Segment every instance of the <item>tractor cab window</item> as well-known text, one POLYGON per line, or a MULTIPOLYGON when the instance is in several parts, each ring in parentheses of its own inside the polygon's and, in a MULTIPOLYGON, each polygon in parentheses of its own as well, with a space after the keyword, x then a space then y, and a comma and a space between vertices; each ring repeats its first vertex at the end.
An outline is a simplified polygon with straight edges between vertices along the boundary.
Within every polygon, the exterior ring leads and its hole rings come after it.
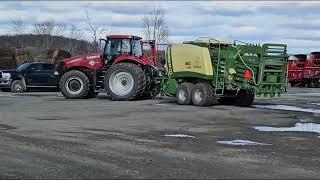
POLYGON ((116 55, 125 54, 129 54, 131 51, 130 43, 130 39, 112 39, 108 40, 106 45, 105 52, 104 54, 113 56, 116 55))
POLYGON ((105 52, 106 55, 117 55, 121 53, 121 40, 119 39, 111 39, 109 40, 108 40, 106 45, 105 52))
POLYGON ((123 39, 122 42, 122 50, 121 48, 122 54, 129 54, 131 50, 130 43, 130 39, 123 39))
POLYGON ((132 54, 136 56, 141 56, 142 54, 142 49, 141 42, 138 40, 132 40, 132 54))

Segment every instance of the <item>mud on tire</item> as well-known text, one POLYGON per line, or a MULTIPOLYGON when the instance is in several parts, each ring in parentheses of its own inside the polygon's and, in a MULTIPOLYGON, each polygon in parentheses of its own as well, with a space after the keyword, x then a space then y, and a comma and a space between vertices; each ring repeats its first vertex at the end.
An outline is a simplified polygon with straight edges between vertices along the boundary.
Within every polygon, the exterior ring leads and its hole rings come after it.
POLYGON ((192 90, 194 86, 194 84, 190 83, 185 83, 187 82, 179 84, 178 89, 177 87, 176 93, 177 103, 181 105, 190 105, 192 102, 192 90))
POLYGON ((90 88, 90 83, 89 79, 83 72, 76 70, 72 70, 67 72, 61 77, 61 78, 59 82, 59 86, 62 94, 68 99, 77 99, 86 98, 89 92, 90 88))
POLYGON ((119 100, 117 101, 126 100, 135 100, 142 96, 143 95, 146 88, 146 75, 142 68, 135 64, 125 62, 127 63, 120 63, 113 65, 107 70, 106 77, 105 88, 108 92, 113 100, 119 100))
POLYGON ((214 99, 213 87, 208 83, 198 83, 193 87, 192 94, 192 101, 193 105, 202 107, 203 106, 207 106, 211 105, 214 99))

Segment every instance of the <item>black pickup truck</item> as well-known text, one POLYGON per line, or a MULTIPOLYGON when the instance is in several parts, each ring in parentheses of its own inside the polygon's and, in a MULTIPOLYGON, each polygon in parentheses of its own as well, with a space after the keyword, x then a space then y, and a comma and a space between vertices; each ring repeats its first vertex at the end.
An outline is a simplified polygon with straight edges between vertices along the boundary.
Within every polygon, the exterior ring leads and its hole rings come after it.
POLYGON ((27 63, 20 65, 17 69, 13 70, 0 70, 0 89, 3 91, 19 93, 23 92, 31 88, 57 88, 58 86, 58 81, 56 77, 54 75, 54 70, 55 68, 53 64, 45 63, 27 63))

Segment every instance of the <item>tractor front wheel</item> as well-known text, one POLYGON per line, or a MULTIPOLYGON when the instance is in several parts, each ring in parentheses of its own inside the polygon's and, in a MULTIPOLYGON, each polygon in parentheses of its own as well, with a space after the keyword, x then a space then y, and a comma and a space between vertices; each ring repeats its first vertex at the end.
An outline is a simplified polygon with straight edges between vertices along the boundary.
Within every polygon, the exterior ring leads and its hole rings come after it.
POLYGON ((202 107, 203 106, 208 106, 212 104, 214 98, 213 87, 208 83, 198 83, 193 87, 192 94, 192 101, 193 105, 202 107))
POLYGON ((146 75, 142 68, 135 64, 131 63, 120 63, 113 65, 107 70, 106 77, 105 88, 111 96, 112 100, 134 100, 142 96, 146 87, 146 75))
POLYGON ((61 77, 61 78, 59 85, 61 92, 67 99, 76 99, 87 98, 90 90, 90 83, 89 79, 83 72, 76 70, 72 70, 67 72, 61 77))

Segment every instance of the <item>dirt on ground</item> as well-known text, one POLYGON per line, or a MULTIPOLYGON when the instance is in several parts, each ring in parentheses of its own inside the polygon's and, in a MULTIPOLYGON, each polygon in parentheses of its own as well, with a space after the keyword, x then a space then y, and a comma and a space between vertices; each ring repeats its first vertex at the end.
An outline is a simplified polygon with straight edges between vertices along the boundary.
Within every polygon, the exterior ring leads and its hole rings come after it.
POLYGON ((208 107, 181 106, 176 104, 172 98, 167 98, 139 101, 112 101, 104 94, 100 94, 97 99, 81 100, 72 100, 66 99, 58 92, 30 92, 18 94, 0 92, 0 178, 113 178, 191 178, 195 179, 214 178, 267 178, 271 179, 286 178, 319 178, 320 172, 320 144, 318 124, 320 120, 320 89, 292 88, 280 98, 257 98, 252 107, 246 108, 231 106, 215 105, 208 107))

